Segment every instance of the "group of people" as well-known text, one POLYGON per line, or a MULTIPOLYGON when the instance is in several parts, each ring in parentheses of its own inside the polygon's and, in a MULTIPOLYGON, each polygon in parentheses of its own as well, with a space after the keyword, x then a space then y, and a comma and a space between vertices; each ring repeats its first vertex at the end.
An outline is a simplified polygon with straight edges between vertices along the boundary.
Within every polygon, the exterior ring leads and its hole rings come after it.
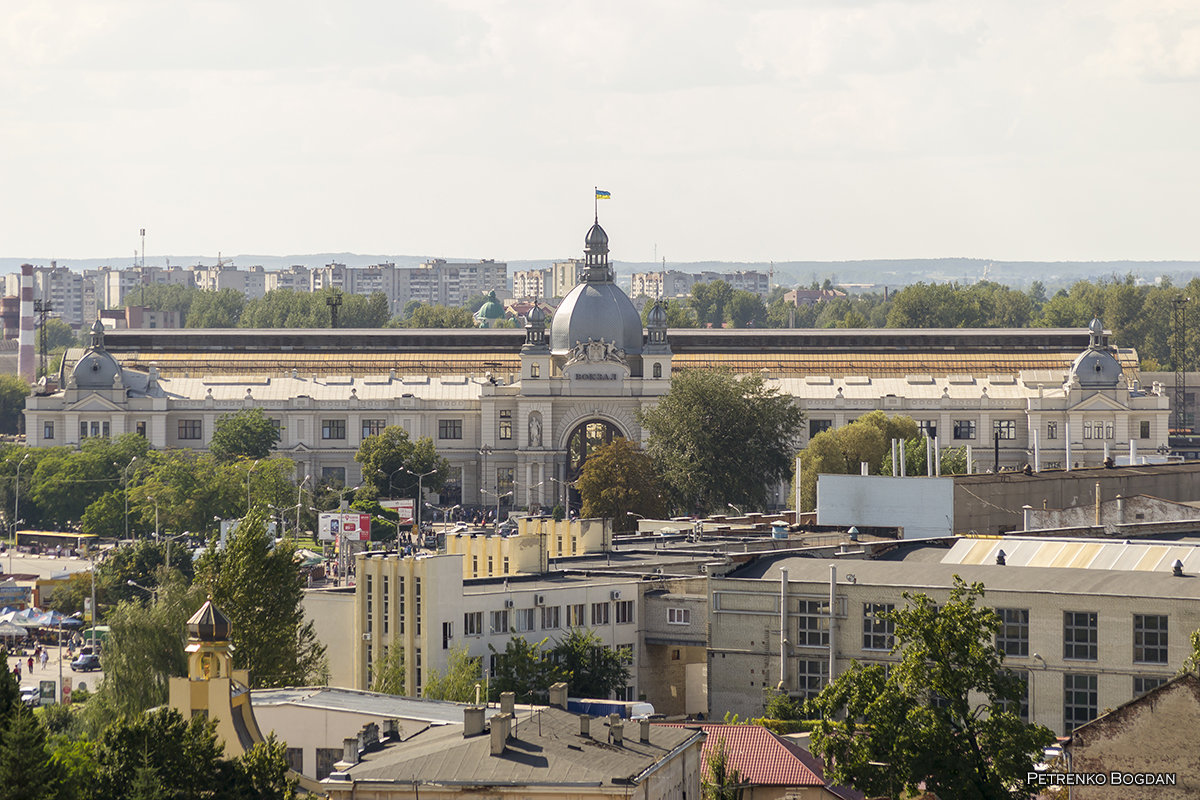
MULTIPOLYGON (((36 663, 40 663, 42 670, 48 666, 49 656, 48 648, 38 644, 34 649, 34 653, 28 657, 24 665, 27 665, 29 676, 33 674, 36 663)), ((19 683, 22 677, 23 665, 22 659, 18 657, 15 664, 13 671, 19 683)))

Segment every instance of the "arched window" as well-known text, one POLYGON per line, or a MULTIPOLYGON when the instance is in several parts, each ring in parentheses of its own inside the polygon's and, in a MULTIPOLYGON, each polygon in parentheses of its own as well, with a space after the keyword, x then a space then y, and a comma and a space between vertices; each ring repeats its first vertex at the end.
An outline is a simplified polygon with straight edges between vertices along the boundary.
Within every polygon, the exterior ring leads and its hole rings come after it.
POLYGON ((654 378, 662 378, 662 364, 656 361, 653 365, 652 372, 654 378))
POLYGON ((622 432, 609 422, 602 420, 591 420, 580 424, 570 434, 567 445, 568 459, 568 479, 573 481, 578 478, 589 454, 598 448, 611 443, 613 439, 623 437, 622 432))

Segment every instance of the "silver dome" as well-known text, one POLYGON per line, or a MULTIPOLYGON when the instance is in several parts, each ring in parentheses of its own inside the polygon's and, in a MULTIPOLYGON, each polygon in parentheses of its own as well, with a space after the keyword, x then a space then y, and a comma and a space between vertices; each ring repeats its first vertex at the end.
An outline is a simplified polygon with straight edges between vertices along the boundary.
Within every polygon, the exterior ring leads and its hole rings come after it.
POLYGON ((102 349, 89 349, 74 366, 72 373, 76 386, 81 389, 109 389, 113 388, 115 378, 121 371, 119 365, 113 356, 102 349))
POLYGON ((550 341, 552 354, 564 355, 578 343, 602 339, 613 343, 627 354, 641 354, 643 334, 640 317, 629 297, 612 282, 591 281, 578 284, 571 290, 558 308, 552 320, 550 341))
POLYGON ((1071 368, 1071 374, 1077 377, 1081 388, 1088 389, 1112 389, 1116 388, 1123 372, 1119 362, 1113 354, 1107 350, 1096 348, 1091 348, 1076 358, 1071 368))

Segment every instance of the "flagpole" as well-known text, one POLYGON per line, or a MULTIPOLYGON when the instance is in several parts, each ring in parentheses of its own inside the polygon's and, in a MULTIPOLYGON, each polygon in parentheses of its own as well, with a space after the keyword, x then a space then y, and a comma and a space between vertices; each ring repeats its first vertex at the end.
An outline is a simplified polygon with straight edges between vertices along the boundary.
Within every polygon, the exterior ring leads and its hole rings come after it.
POLYGON ((598 185, 594 189, 594 213, 595 223, 598 224, 598 185))

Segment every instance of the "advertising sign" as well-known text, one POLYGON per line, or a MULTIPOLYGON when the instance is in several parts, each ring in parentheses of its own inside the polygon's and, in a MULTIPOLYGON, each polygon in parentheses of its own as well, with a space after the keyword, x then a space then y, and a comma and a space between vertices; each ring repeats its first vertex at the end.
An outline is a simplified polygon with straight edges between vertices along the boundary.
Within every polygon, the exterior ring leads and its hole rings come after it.
POLYGON ((355 539, 365 541, 369 539, 370 531, 370 514, 326 512, 319 515, 318 534, 319 539, 326 541, 336 540, 343 536, 348 539, 355 539))
POLYGON ((39 682, 40 704, 43 706, 56 704, 55 698, 57 686, 55 681, 51 680, 43 680, 39 682))
POLYGON ((397 512, 400 518, 400 524, 413 524, 415 517, 415 500, 410 498, 395 500, 384 500, 379 503, 384 508, 397 512))
POLYGON ((72 688, 72 676, 63 676, 62 694, 63 696, 62 702, 66 704, 70 703, 72 688))

